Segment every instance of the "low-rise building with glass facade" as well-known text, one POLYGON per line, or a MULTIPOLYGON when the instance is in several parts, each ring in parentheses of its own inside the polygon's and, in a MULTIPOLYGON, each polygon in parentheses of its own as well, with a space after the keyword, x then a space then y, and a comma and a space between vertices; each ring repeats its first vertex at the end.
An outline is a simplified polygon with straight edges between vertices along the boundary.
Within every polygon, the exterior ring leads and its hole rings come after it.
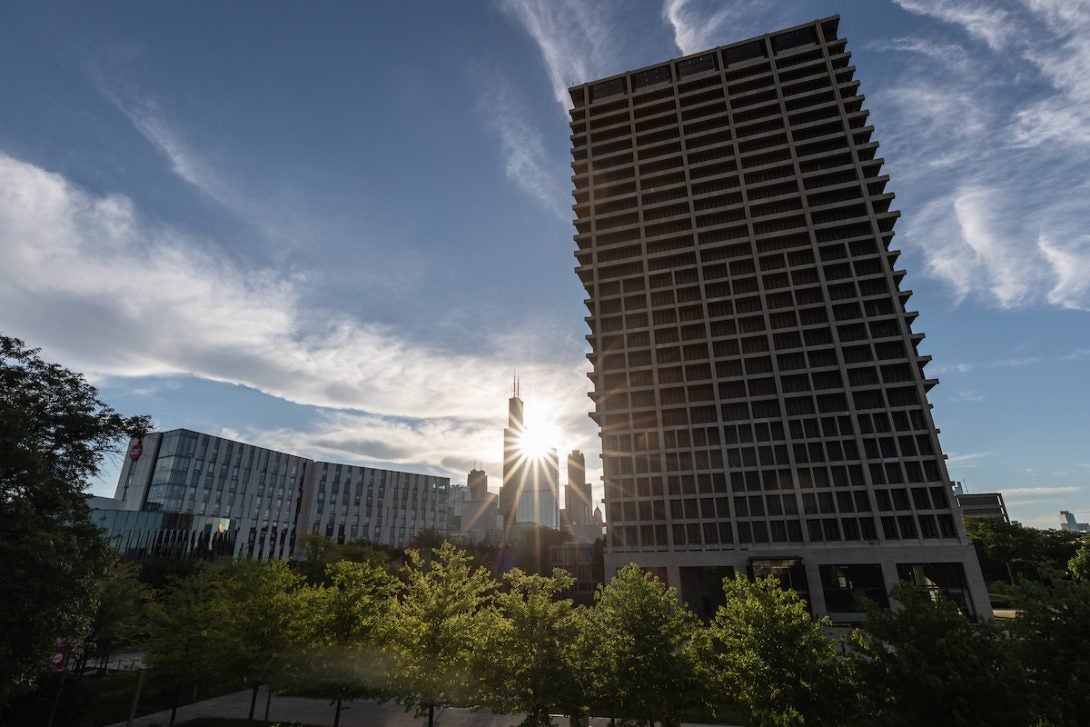
MULTIPOLYGON (((123 544, 151 537, 132 534, 155 529, 151 512, 200 518, 200 531, 207 522, 216 522, 235 557, 260 559, 289 558, 300 551, 304 534, 321 534, 341 543, 362 540, 401 548, 423 529, 446 530, 449 479, 431 475, 317 461, 198 432, 180 429, 133 439, 118 481, 114 508, 94 508, 96 516, 109 531, 111 538, 123 544), (126 511, 145 515, 129 523, 127 519, 126 511)), ((169 529, 181 522, 168 518, 162 524, 169 529)))

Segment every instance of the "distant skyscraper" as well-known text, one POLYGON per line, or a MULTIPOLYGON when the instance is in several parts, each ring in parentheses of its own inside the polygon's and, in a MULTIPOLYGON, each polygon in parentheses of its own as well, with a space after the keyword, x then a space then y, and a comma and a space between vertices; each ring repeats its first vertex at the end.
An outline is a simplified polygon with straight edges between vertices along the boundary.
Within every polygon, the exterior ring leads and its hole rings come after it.
POLYGON ((545 455, 529 459, 525 471, 525 475, 519 495, 515 515, 515 524, 535 524, 555 529, 559 529, 559 463, 557 449, 549 449, 545 455))
POLYGON ((473 469, 468 475, 468 485, 465 495, 458 504, 459 510, 457 523, 452 523, 451 528, 459 539, 468 543, 498 543, 500 539, 500 528, 498 520, 498 496, 488 491, 486 474, 483 470, 473 469))
POLYGON ((509 539, 515 526, 521 523, 534 523, 555 529, 559 526, 558 505, 558 457, 555 449, 550 450, 543 456, 535 456, 525 450, 523 439, 526 432, 523 402, 519 396, 519 386, 517 378, 514 384, 513 396, 509 400, 509 412, 508 425, 504 430, 503 480, 499 498, 499 509, 503 524, 505 539, 509 539))
POLYGON ((516 378, 513 388, 513 394, 509 401, 508 426, 504 429, 503 440, 502 482, 499 497, 499 510, 506 539, 514 525, 516 508, 521 485, 525 478, 526 461, 521 452, 520 442, 524 427, 524 405, 519 395, 518 383, 516 378))
POLYGON ((1060 511, 1060 526, 1063 531, 1075 533, 1090 533, 1090 524, 1077 522, 1076 518, 1073 513, 1066 511, 1060 511))
POLYGON ((474 469, 468 473, 467 482, 467 486, 471 497, 476 500, 483 500, 488 490, 488 483, 486 471, 474 469))
POLYGON ((567 460, 567 474, 568 482, 565 489, 565 507, 567 511, 569 520, 572 525, 582 525, 590 522, 593 504, 590 485, 586 480, 585 456, 578 450, 574 450, 569 453, 567 460))
POLYGON ((855 593, 886 603, 888 590, 901 578, 951 595, 967 613, 991 613, 984 582, 957 512, 926 393, 937 382, 922 372, 930 359, 916 350, 923 335, 915 332, 891 241, 897 216, 849 53, 832 17, 571 88, 577 272, 588 294, 596 420, 601 426, 608 527, 607 574, 632 560, 665 576, 706 615, 714 606, 723 575, 775 573, 805 596, 815 613, 860 619, 855 593))

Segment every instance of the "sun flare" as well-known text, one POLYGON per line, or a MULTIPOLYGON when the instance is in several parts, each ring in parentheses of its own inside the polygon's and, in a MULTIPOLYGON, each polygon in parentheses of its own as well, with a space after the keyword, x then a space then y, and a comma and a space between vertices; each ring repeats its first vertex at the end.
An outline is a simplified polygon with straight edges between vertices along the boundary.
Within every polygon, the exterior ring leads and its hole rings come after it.
POLYGON ((554 426, 539 423, 535 425, 529 425, 520 435, 518 444, 521 454, 528 459, 538 459, 543 458, 549 454, 550 450, 555 449, 559 444, 561 437, 558 429, 554 426))
POLYGON ((557 423, 557 406, 555 402, 546 399, 530 401, 527 405, 523 429, 519 436, 518 446, 521 455, 527 459, 541 459, 547 457, 552 449, 558 450, 566 444, 564 435, 557 423))

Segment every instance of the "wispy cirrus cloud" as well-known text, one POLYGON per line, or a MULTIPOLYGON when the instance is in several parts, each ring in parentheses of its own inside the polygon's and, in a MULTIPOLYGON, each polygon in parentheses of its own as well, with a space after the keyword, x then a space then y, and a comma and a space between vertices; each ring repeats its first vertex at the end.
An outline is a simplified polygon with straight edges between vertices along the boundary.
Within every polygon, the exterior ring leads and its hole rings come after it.
POLYGON ((565 162, 553 157, 547 152, 542 131, 533 121, 527 105, 509 78, 497 69, 478 67, 474 72, 481 95, 479 102, 481 115, 498 140, 507 178, 543 207, 565 222, 571 218, 568 176, 570 172, 565 162))
POLYGON ((928 370, 930 374, 965 373, 979 369, 1012 368, 1018 368, 1043 364, 1051 364, 1086 360, 1090 358, 1090 349, 1078 348, 1063 354, 1047 356, 1033 355, 1013 355, 992 361, 969 363, 964 362, 944 365, 938 364, 929 366, 928 370))
POLYGON ((974 468, 980 460, 990 457, 992 453, 988 452, 974 452, 970 453, 952 453, 947 456, 947 463, 950 465, 955 465, 962 468, 974 468))
POLYGON ((740 0, 728 3, 717 2, 713 0, 665 0, 662 7, 662 17, 673 29, 675 44, 682 54, 690 54, 767 31, 772 27, 776 27, 790 2, 772 2, 768 0, 740 0), (771 15, 774 9, 777 15, 771 15))
MULTIPOLYGON (((572 106, 567 87, 611 73, 616 64, 613 26, 617 5, 605 2, 585 3, 578 0, 502 0, 499 5, 502 11, 528 34, 540 51, 555 99, 565 111, 572 106)), ((569 174, 568 159, 550 155, 545 144, 541 121, 533 115, 508 75, 499 68, 477 65, 473 71, 481 91, 479 101, 487 125, 497 137, 506 175, 516 185, 550 212, 565 220, 570 219, 569 174)), ((559 139, 563 129, 556 122, 546 125, 559 139)))
POLYGON ((895 0, 903 9, 934 21, 927 34, 869 43, 868 49, 914 55, 896 80, 870 96, 902 200, 910 211, 902 225, 908 253, 921 255, 926 272, 948 284, 958 301, 971 298, 1006 309, 1045 304, 1072 309, 1090 309, 1090 237, 1083 224, 1085 200, 1090 190, 1084 171, 1090 160, 1090 80, 1083 69, 1090 67, 1090 5, 1053 0, 934 0, 895 0))
POLYGON ((215 154, 212 150, 195 143, 168 120, 173 116, 158 97, 147 89, 137 72, 145 50, 138 45, 130 45, 86 61, 85 69, 92 84, 131 124, 134 129, 158 152, 164 157, 175 174, 194 188, 232 211, 251 214, 253 204, 235 185, 229 182, 209 159, 215 154))
POLYGON ((59 175, 9 156, 0 155, 0 331, 27 337, 67 365, 97 377, 196 376, 208 380, 239 384, 297 403, 345 412, 327 414, 315 431, 295 433, 310 446, 395 462, 413 461, 438 470, 488 453, 475 451, 490 430, 498 443, 510 372, 515 366, 547 396, 558 424, 586 449, 594 449, 593 429, 586 417, 586 366, 574 356, 525 361, 526 334, 516 343, 500 334, 471 354, 442 350, 405 338, 387 327, 307 308, 300 293, 307 279, 266 269, 245 270, 228 263, 213 242, 143 220, 129 198, 91 195, 59 175))
POLYGON ((608 2, 582 2, 578 0, 501 0, 500 7, 528 33, 540 50, 552 85, 555 98, 565 108, 572 107, 567 88, 619 70, 614 68, 615 49, 612 30, 618 6, 608 2))
POLYGON ((1073 493, 1081 492, 1084 488, 1077 486, 1044 486, 1040 487, 1008 488, 999 488, 1006 499, 1017 500, 1021 500, 1029 498, 1039 498, 1043 497, 1050 498, 1069 495, 1073 493))
POLYGON ((971 0, 893 0, 896 4, 913 13, 929 15, 945 22, 961 26, 970 35, 983 41, 994 50, 1001 48, 1010 29, 1010 17, 1007 11, 990 0, 977 1, 971 0))

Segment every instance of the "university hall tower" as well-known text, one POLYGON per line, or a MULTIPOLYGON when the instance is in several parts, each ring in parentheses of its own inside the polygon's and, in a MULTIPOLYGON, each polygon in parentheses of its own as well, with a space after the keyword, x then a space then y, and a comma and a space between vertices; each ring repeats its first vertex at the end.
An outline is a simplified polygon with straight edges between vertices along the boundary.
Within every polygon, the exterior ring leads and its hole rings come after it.
POLYGON ((897 217, 845 38, 838 37, 838 17, 832 17, 570 88, 577 272, 587 292, 595 421, 601 426, 608 529, 607 574, 632 561, 659 573, 705 616, 715 607, 724 575, 775 573, 805 596, 814 612, 845 622, 860 618, 857 594, 885 603, 889 589, 900 579, 949 594, 971 616, 991 613, 975 553, 965 537, 926 395, 937 381, 927 376, 914 322, 892 238, 897 217))

